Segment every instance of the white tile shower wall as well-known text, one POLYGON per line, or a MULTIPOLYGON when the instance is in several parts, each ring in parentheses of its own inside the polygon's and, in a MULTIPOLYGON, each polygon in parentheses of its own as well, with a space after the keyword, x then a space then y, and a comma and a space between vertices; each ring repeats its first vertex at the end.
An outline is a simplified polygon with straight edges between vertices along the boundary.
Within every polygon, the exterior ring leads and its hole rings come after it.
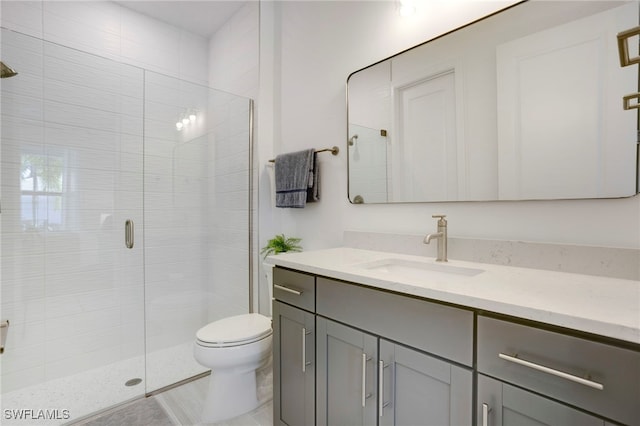
MULTIPOLYGON (((109 1, 9 1, 1 1, 0 7, 1 23, 3 27, 66 46, 150 70, 206 85, 208 79, 208 39, 138 13, 109 1)), ((21 67, 20 72, 27 69, 21 67)))
MULTIPOLYGON (((206 323, 207 304, 206 299, 210 277, 207 269, 209 238, 203 230, 207 228, 207 167, 208 137, 210 122, 207 118, 209 92, 206 87, 159 74, 147 72, 145 84, 145 213, 145 291, 146 309, 144 320, 147 352, 152 353, 193 341, 195 331, 206 323), (197 111, 196 121, 187 125, 179 132, 174 124, 189 110, 197 111)), ((206 371, 191 359, 191 364, 175 370, 172 374, 166 374, 162 366, 147 366, 147 391, 152 391, 185 378, 185 371, 206 371)))
POLYGON ((208 217, 208 231, 212 243, 209 249, 211 262, 209 268, 211 279, 210 286, 208 320, 210 321, 247 312, 249 307, 247 294, 249 277, 247 265, 248 253, 248 198, 249 156, 248 141, 249 135, 246 124, 249 118, 249 103, 247 99, 218 94, 215 98, 210 98, 211 109, 210 116, 214 126, 209 145, 213 148, 209 153, 209 178, 212 183, 209 194, 208 217))
MULTIPOLYGON (((127 201, 137 212, 142 208, 139 191, 119 190, 111 197, 104 191, 123 182, 138 185, 142 176, 125 172, 110 182, 101 171, 134 170, 142 160, 141 135, 112 132, 115 124, 120 132, 135 127, 137 123, 129 121, 130 96, 137 99, 140 87, 124 86, 121 91, 123 102, 114 105, 115 99, 104 92, 93 92, 88 88, 67 91, 56 79, 75 79, 79 88, 91 74, 82 60, 73 59, 75 51, 65 51, 66 60, 72 63, 63 73, 56 73, 57 56, 53 53, 46 58, 47 70, 53 70, 45 87, 51 100, 45 104, 42 100, 42 43, 34 39, 33 46, 3 45, 3 56, 13 48, 20 58, 8 61, 20 71, 21 81, 32 85, 13 92, 11 83, 3 84, 3 170, 8 174, 11 161, 16 169, 20 152, 27 146, 41 149, 45 136, 33 120, 41 120, 45 111, 51 120, 46 133, 47 146, 54 150, 72 148, 75 154, 69 160, 71 176, 84 174, 71 191, 76 203, 94 203, 95 208, 65 213, 74 217, 68 228, 75 232, 68 237, 47 239, 46 247, 55 251, 45 254, 45 238, 4 231, 12 225, 10 212, 3 215, 3 262, 3 311, 16 318, 14 331, 29 328, 27 333, 12 333, 9 342, 24 359, 21 370, 3 375, 3 390, 7 391, 54 377, 53 365, 66 375, 74 368, 89 368, 94 360, 101 362, 113 360, 113 353, 105 349, 103 357, 97 356, 91 334, 78 330, 60 335, 45 323, 45 293, 45 262, 64 262, 63 252, 71 248, 74 255, 101 269, 91 270, 70 263, 65 273, 46 276, 47 292, 68 304, 81 303, 73 294, 101 294, 116 283, 116 292, 105 301, 121 300, 119 318, 124 325, 117 332, 107 327, 99 328, 110 345, 114 335, 120 335, 119 350, 122 357, 138 355, 145 335, 139 328, 140 275, 128 273, 128 265, 141 262, 139 253, 129 262, 119 258, 114 248, 119 244, 119 236, 105 242, 108 256, 124 264, 114 270, 105 269, 97 252, 85 249, 84 237, 94 241, 127 217, 127 212, 115 210, 112 214, 102 216, 102 210, 127 201), (43 336, 53 336, 51 341, 85 352, 79 357, 74 351, 46 352, 43 336), (88 93, 104 110, 92 113, 85 102, 88 93), (101 230, 94 230, 95 216, 100 215, 101 230), (114 119, 113 108, 120 108, 122 115, 114 119), (89 171, 82 165, 97 165, 97 170, 89 171), (60 110, 57 103, 63 96, 66 103, 60 110), (21 257, 18 249, 30 254, 21 257), (4 143, 15 140, 14 145, 4 143)), ((208 81, 208 40, 153 20, 109 2, 25 2, 2 2, 2 26, 79 50, 199 83, 208 81)), ((174 258, 167 250, 176 237, 151 237, 147 239, 150 252, 158 262, 149 275, 149 311, 157 333, 150 333, 150 347, 166 347, 165 336, 179 336, 187 329, 191 332, 207 321, 192 309, 194 294, 189 286, 199 281, 196 277, 171 269, 174 258), (168 314, 159 294, 169 295, 178 283, 183 285, 185 303, 177 303, 169 316, 190 316, 177 327, 164 321, 168 314)), ((171 203, 179 202, 195 211, 200 211, 198 202, 151 193, 147 199, 152 220, 151 231, 172 226, 181 231, 180 237, 189 240, 202 233, 197 225, 185 228, 173 221, 167 223, 162 212, 171 203)), ((245 78, 234 81, 240 93, 257 92, 257 52, 252 64, 245 55, 218 61, 227 75, 236 75, 232 68, 242 68, 245 78)), ((221 265, 218 283, 245 280, 237 259, 246 259, 246 252, 225 247, 216 250, 221 265)), ((230 289, 219 288, 207 289, 210 294, 221 292, 226 299, 242 300, 227 305, 231 314, 246 309, 246 287, 239 285, 230 289)), ((181 254, 194 262, 186 269, 198 271, 201 252, 208 256, 206 248, 184 243, 181 254)), ((94 317, 109 321, 118 320, 115 304, 96 308, 94 317)), ((149 157, 149 165, 166 172, 175 168, 164 155, 149 157)), ((166 130, 151 126, 148 143, 169 144, 161 138, 166 130)), ((238 217, 233 202, 224 201, 228 206, 225 227, 238 217)), ((238 39, 231 29, 218 45, 232 46, 238 39)), ((159 185, 174 184, 164 172, 153 175, 159 185)), ((102 87, 114 78, 114 74, 102 74, 102 80, 90 83, 102 87)), ((257 1, 249 14, 255 21, 251 27, 257 32, 257 1)), ((246 39, 245 52, 257 49, 257 40, 246 39)), ((193 169, 186 154, 180 166, 183 171, 193 169)), ((197 188, 193 176, 185 175, 189 190, 197 188)), ((86 321, 80 312, 68 315, 76 321, 86 321)), ((169 120, 162 125, 174 126, 172 109, 169 120)), ((161 93, 170 98, 176 93, 166 89, 161 93)), ((12 188, 3 182, 3 195, 12 188)), ((141 228, 136 228, 138 241, 142 241, 141 228)), ((171 190, 184 192, 185 186, 176 186, 171 190)), ((9 358, 4 356, 4 367, 10 365, 9 358)), ((50 324, 67 325, 60 319, 50 324)), ((50 51, 60 50, 58 46, 49 46, 50 51)), ((236 240, 238 236, 229 232, 229 238, 236 240)), ((233 137, 219 139, 234 142, 233 137)), ((202 156, 196 150, 189 155, 202 156)))
POLYGON ((26 34, 41 38, 43 33, 43 1, 2 1, 0 4, 0 22, 3 27, 8 28, 26 34))
MULTIPOLYGON (((3 208, 2 233, 2 315, 13 323, 2 362, 2 391, 6 392, 142 354, 145 347, 140 335, 144 329, 139 316, 143 308, 142 251, 139 245, 132 250, 123 249, 121 224, 127 218, 142 223, 142 70, 3 30, 3 58, 21 68, 29 78, 16 78, 2 83, 2 188, 3 208), (45 195, 29 196, 24 193, 26 163, 31 163, 31 175, 39 173, 45 178, 36 189, 45 195), (34 63, 33 53, 40 54, 40 66, 30 69, 27 64, 34 63), (36 214, 36 200, 50 206, 36 214), (30 205, 34 215, 25 216, 30 205), (13 99, 20 99, 18 106, 13 105, 13 99)), ((136 235, 142 242, 143 234, 140 227, 136 235)))
MULTIPOLYGON (((117 98, 109 90, 114 82, 128 83, 128 78, 120 78, 126 67, 114 70, 109 62, 96 57, 93 66, 87 66, 80 50, 171 76, 203 84, 208 82, 208 40, 108 2, 3 1, 0 5, 3 27, 79 50, 74 51, 50 44, 43 62, 42 42, 11 33, 3 38, 3 52, 16 52, 9 62, 20 71, 21 90, 12 90, 12 81, 3 85, 3 175, 18 167, 20 151, 27 147, 42 150, 46 139, 47 153, 74 151, 67 157, 70 185, 67 199, 83 206, 81 210, 66 209, 69 235, 28 236, 4 231, 19 228, 19 217, 3 215, 3 311, 16 318, 9 341, 15 355, 3 357, 3 392, 126 357, 139 355, 144 341, 140 303, 143 298, 141 273, 130 273, 131 265, 141 265, 140 252, 130 261, 119 257, 120 234, 107 240, 103 234, 135 212, 141 212, 140 173, 123 172, 109 179, 112 170, 136 170, 142 159, 139 106, 142 95, 141 85, 123 85, 117 98), (93 294, 104 296, 103 306, 89 303, 93 294), (60 309, 62 305, 84 306, 79 313, 60 309), (84 260, 79 264, 67 262, 64 252, 84 260), (45 135, 38 122, 46 114, 49 121, 45 135), (110 271, 105 259, 113 260, 123 266, 110 271), (95 243, 100 239, 100 250, 87 249, 88 241, 95 243), (132 210, 112 209, 126 201, 132 210), (94 324, 96 329, 76 328, 75 324, 94 324), (67 348, 62 351, 46 350, 53 344, 67 348), (44 299, 45 295, 62 304, 60 308, 44 299), (43 66, 47 69, 47 82, 42 84, 43 66), (61 61, 73 64, 60 70, 61 61), (95 229, 96 217, 100 217, 100 229, 95 229), (118 188, 111 196, 107 190, 118 188), (51 274, 48 265, 56 265, 51 274), (105 216, 104 209, 114 210, 105 216)), ((148 105, 147 115, 154 123, 147 133, 149 179, 172 194, 150 191, 145 200, 148 210, 150 235, 145 238, 149 255, 148 324, 148 349, 160 349, 191 335, 210 318, 192 306, 207 303, 200 295, 202 290, 225 302, 212 310, 216 314, 246 312, 246 286, 224 289, 221 284, 240 280, 239 256, 246 260, 246 251, 224 248, 215 248, 221 267, 216 270, 218 287, 206 287, 208 249, 203 243, 202 224, 210 219, 198 214, 206 191, 196 158, 207 158, 207 141, 197 141, 167 154, 176 144, 162 136, 175 133, 174 122, 178 111, 194 103, 180 97, 180 87, 166 86, 156 91, 158 104, 148 105), (181 217, 171 205, 179 205, 190 211, 181 217), (171 248, 180 240, 178 257, 171 248), (169 229, 174 232, 161 236, 157 233, 169 229)), ((227 75, 237 76, 234 67, 250 78, 234 81, 239 93, 257 91, 257 42, 236 26, 230 26, 217 46, 225 45, 231 56, 216 62, 227 75), (244 52, 253 50, 253 63, 230 49, 241 37, 246 37, 244 52)), ((257 32, 257 5, 238 21, 250 26, 249 17, 255 20, 251 28, 257 32)), ((3 198, 17 186, 3 179, 3 198)), ((167 80, 148 78, 148 83, 162 86, 167 80)), ((136 230, 138 246, 143 240, 141 225, 136 230)), ((218 139, 222 143, 236 143, 230 135, 218 139)), ((228 170, 220 179, 231 175, 228 170)))

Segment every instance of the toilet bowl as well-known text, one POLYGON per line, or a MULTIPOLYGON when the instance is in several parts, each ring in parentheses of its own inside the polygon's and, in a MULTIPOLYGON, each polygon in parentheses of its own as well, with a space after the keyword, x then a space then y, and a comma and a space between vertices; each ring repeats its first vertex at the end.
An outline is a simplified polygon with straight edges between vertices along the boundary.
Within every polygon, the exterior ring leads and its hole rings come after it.
POLYGON ((212 370, 209 380, 209 391, 204 403, 202 418, 203 422, 210 423, 221 421, 254 410, 258 405, 256 378, 256 370, 262 367, 268 362, 271 351, 272 339, 271 319, 263 315, 254 313, 229 317, 213 322, 198 330, 194 350, 194 357, 200 364, 212 370))
MULTIPOLYGON (((204 402, 202 417, 203 423, 214 423, 238 416, 255 409, 259 403, 257 394, 256 371, 267 364, 270 358, 272 345, 272 335, 271 318, 257 313, 251 313, 224 318, 206 325, 197 331, 194 346, 194 356, 197 362, 211 370, 208 393, 204 402)), ((271 284, 271 267, 264 270, 271 284)), ((269 284, 270 303, 272 291, 269 284)))

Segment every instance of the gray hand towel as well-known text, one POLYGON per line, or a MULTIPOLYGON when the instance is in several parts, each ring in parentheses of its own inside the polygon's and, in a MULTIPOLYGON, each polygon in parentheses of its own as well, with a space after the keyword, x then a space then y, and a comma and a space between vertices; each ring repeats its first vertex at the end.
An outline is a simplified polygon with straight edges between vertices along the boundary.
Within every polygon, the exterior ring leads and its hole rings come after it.
POLYGON ((278 155, 275 160, 276 207, 280 207, 301 208, 305 207, 310 182, 313 182, 313 158, 315 154, 315 149, 309 149, 301 151, 285 154, 278 155))

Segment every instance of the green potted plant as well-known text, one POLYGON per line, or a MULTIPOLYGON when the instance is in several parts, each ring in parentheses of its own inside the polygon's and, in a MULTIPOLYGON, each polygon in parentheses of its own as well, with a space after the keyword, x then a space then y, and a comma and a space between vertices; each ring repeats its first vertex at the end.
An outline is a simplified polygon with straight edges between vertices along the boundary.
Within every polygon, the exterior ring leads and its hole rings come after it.
POLYGON ((262 248, 260 253, 266 257, 273 254, 277 255, 277 254, 285 252, 299 252, 303 250, 300 244, 301 239, 293 237, 287 238, 284 234, 280 234, 269 240, 268 240, 267 244, 262 248))

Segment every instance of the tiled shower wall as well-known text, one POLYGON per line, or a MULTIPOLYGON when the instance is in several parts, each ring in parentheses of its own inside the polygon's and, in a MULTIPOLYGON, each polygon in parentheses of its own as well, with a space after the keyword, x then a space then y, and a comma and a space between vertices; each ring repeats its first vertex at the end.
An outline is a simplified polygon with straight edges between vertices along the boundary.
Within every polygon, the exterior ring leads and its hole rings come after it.
POLYGON ((208 83, 208 39, 145 16, 108 1, 4 1, 0 2, 1 22, 3 27, 42 39, 156 72, 203 84, 208 83))
MULTIPOLYGON (((172 189, 176 198, 169 201, 194 210, 190 217, 171 216, 165 196, 147 198, 149 229, 174 228, 175 234, 157 239, 148 234, 148 302, 148 349, 161 349, 181 341, 191 340, 195 329, 213 319, 246 309, 246 238, 239 238, 247 214, 238 203, 246 200, 247 161, 248 157, 245 134, 220 129, 217 134, 204 134, 186 144, 147 146, 152 156, 145 164, 150 172, 154 166, 167 169, 156 174, 166 180, 165 170, 178 174, 185 185, 172 189), (180 241, 180 255, 189 265, 177 273, 171 270, 172 253, 162 249, 163 240, 180 241), (206 159, 203 169, 191 166, 189 160, 206 159), (210 185, 208 195, 204 189, 213 176, 218 179, 216 185, 210 185), (172 155, 180 161, 168 165, 172 155), (211 194, 220 195, 221 199, 210 199, 211 194), (163 303, 173 301, 168 311, 163 303), (239 178, 243 189, 232 179, 239 178), (198 298, 196 310, 192 302, 198 298)), ((44 242, 40 237, 19 235, 12 239, 5 231, 10 225, 3 215, 3 256, 19 259, 18 245, 31 254, 20 257, 18 269, 3 265, 2 316, 12 315, 12 324, 8 345, 20 355, 15 363, 4 362, 2 383, 4 392, 143 353, 144 333, 143 293, 140 286, 126 290, 128 280, 142 283, 142 270, 116 276, 105 271, 102 283, 75 276, 71 279, 60 279, 59 287, 44 287, 44 242), (84 340, 57 340, 65 336, 60 330, 73 334, 84 334, 84 340), (45 337, 61 345, 41 346, 45 337), (57 297, 57 291, 69 299, 66 305, 57 297), (23 273, 19 280, 10 278, 10 274, 23 273), (126 289, 114 293, 114 284, 126 289), (62 319, 56 320, 47 316, 56 314, 62 319), (60 365, 46 364, 60 359, 60 365), (36 326, 27 331, 25 323, 36 326)), ((141 73, 143 68, 205 85, 208 80, 209 40, 135 13, 110 2, 80 2, 2 1, 2 27, 140 67, 131 69, 141 73)), ((31 138, 44 145, 43 130, 37 126, 11 126, 12 118, 3 116, 3 145, 6 131, 19 131, 18 139, 31 138)), ((5 61, 19 70, 22 80, 43 71, 40 53, 34 52, 23 61, 5 61)), ((134 162, 142 162, 141 135, 134 134, 135 144, 120 132, 122 146, 116 147, 135 156, 134 162)), ((103 159, 93 143, 100 143, 99 132, 94 132, 85 154, 93 157, 80 157, 81 168, 103 159)), ((142 176, 128 171, 116 182, 106 182, 96 175, 93 185, 142 184, 142 176)), ((63 119, 73 122, 70 127, 90 129, 81 107, 63 119)), ((242 120, 248 120, 248 101, 244 99, 235 104, 242 120)), ((141 218, 135 220, 137 246, 141 247, 143 239, 141 218)), ((220 106, 226 101, 222 98, 210 99, 207 91, 199 101, 220 106)), ((100 202, 117 202, 86 190, 85 195, 100 202)), ((125 122, 143 119, 137 114, 120 114, 125 122)), ((17 102, 12 106, 24 109, 18 114, 21 121, 30 107, 17 102)), ((121 107, 130 108, 141 105, 142 99, 136 98, 138 103, 124 102, 121 107)), ((178 84, 178 80, 156 75, 170 86, 178 84)), ((78 235, 74 244, 82 249, 83 232, 78 235)), ((81 273, 67 263, 60 262, 59 267, 71 267, 70 272, 81 273)), ((121 167, 130 170, 134 165, 125 160, 121 167)), ((172 110, 168 125, 172 127, 176 121, 172 110)), ((135 206, 134 213, 141 215, 142 204, 135 206)), ((65 109, 53 108, 51 114, 64 113, 65 109)), ((10 152, 3 146, 2 158, 6 159, 10 152)), ((134 195, 136 189, 121 192, 126 196, 134 195)), ((34 49, 42 49, 42 42, 34 44, 34 49)), ((130 97, 129 88, 123 88, 123 94, 130 97)), ((185 102, 173 104, 178 110, 185 102)), ((141 78, 135 92, 143 86, 141 78)), ((3 213, 7 205, 3 195, 3 213)), ((188 89, 189 83, 176 90, 188 89)), ((232 66, 225 68, 233 75, 232 66)), ((152 110, 146 115, 153 119, 152 110)))
MULTIPOLYGON (((1 363, 3 392, 66 376, 144 354, 144 301, 142 244, 130 250, 124 247, 122 226, 127 219, 142 224, 143 70, 20 34, 2 30, 3 59, 20 71, 20 75, 2 82, 2 295, 1 316, 12 321, 1 363)), ((138 241, 143 241, 142 228, 138 228, 138 241)))
POLYGON ((145 290, 146 350, 148 354, 178 346, 186 349, 185 356, 177 360, 183 367, 169 369, 148 361, 146 370, 148 390, 159 388, 206 370, 192 358, 191 349, 195 331, 212 320, 248 311, 247 235, 248 223, 248 99, 155 73, 145 72, 144 222, 145 226, 145 290), (177 120, 192 113, 197 117, 178 131, 175 126, 177 120))

